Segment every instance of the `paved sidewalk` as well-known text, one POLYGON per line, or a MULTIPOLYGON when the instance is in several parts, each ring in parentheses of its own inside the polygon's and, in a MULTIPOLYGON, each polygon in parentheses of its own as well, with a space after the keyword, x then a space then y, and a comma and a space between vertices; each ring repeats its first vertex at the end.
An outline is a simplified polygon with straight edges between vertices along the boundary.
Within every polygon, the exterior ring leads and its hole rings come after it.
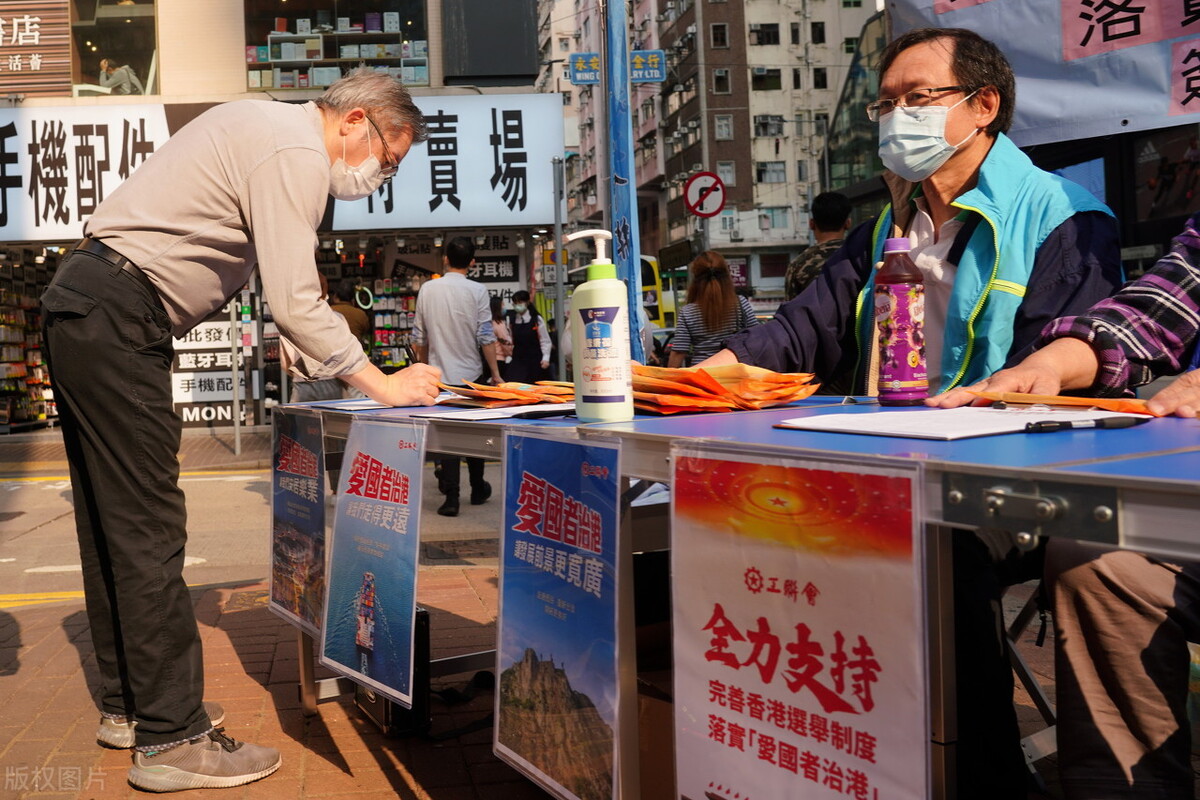
MULTIPOLYGON (((317 716, 307 717, 300 711, 297 631, 267 609, 268 585, 256 583, 202 587, 193 590, 205 651, 207 698, 223 703, 227 713, 224 726, 233 737, 281 748, 284 763, 276 775, 242 788, 187 792, 189 798, 414 798, 422 800, 517 800, 544 798, 548 795, 492 755, 490 725, 453 736, 487 720, 495 697, 490 689, 474 689, 474 696, 451 706, 435 692, 452 688, 469 695, 470 673, 433 681, 431 737, 386 738, 346 695, 319 704, 317 716)), ((92 695, 98 677, 81 600, 0 610, 0 800, 146 797, 125 781, 130 758, 126 752, 101 749, 94 740, 98 719, 92 695)), ((433 659, 494 648, 498 584, 494 558, 465 559, 448 557, 423 559, 417 601, 429 611, 433 659)), ((186 431, 180 452, 183 471, 264 469, 270 467, 270 429, 243 429, 240 454, 235 452, 233 431, 186 431)), ((68 474, 59 431, 51 430, 0 438, 0 477, 64 476, 68 474)))

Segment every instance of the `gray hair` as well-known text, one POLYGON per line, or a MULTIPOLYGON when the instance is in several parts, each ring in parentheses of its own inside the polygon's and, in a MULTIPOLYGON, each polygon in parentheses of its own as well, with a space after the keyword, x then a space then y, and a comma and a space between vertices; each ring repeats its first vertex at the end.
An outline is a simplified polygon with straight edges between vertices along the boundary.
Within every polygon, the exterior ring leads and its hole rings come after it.
POLYGON ((366 67, 358 67, 332 84, 315 102, 321 109, 341 114, 359 106, 368 112, 373 122, 380 127, 385 136, 394 136, 404 129, 411 130, 413 145, 428 139, 428 130, 422 113, 413 101, 410 93, 401 81, 385 73, 366 67))

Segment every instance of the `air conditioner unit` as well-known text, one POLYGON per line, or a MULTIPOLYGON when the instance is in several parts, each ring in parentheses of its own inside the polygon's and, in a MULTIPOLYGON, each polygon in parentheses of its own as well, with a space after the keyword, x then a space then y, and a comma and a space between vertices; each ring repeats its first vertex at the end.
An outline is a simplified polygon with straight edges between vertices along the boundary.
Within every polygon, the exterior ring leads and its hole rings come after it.
POLYGON ((742 241, 743 238, 740 230, 736 229, 731 229, 729 232, 729 237, 730 241, 742 241))
POLYGON ((753 67, 753 74, 755 75, 762 76, 768 74, 768 68, 764 67, 753 67))
POLYGON ((690 120, 687 124, 689 128, 693 129, 697 129, 700 125, 699 120, 690 120))
POLYGON ((664 22, 668 20, 667 15, 663 14, 659 14, 654 17, 657 22, 664 22))
POLYGON ((686 30, 686 34, 694 35, 696 32, 696 25, 691 23, 686 30))
POLYGON ((703 171, 704 165, 701 163, 693 163, 692 166, 692 171, 695 172, 703 171))
POLYGON ((752 23, 748 25, 751 32, 756 32, 761 30, 761 24, 756 23, 752 23))
POLYGON ((676 4, 675 4, 674 0, 666 0, 664 8, 669 11, 674 10, 676 4))
POLYGON ((675 84, 673 87, 673 91, 677 92, 681 92, 685 90, 685 86, 682 84, 675 84))

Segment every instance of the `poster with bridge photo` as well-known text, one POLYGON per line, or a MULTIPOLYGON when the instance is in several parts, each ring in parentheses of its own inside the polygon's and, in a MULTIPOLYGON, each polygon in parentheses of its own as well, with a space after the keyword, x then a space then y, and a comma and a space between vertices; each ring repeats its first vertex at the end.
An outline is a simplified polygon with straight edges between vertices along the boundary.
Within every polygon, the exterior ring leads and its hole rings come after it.
POLYGON ((329 573, 322 632, 321 663, 404 706, 411 708, 420 506, 425 440, 425 426, 403 421, 384 421, 355 418, 351 424, 338 485, 336 509, 329 544, 329 573))
POLYGON ((618 447, 538 436, 506 434, 498 657, 494 747, 496 754, 559 798, 609 800, 617 796, 618 666, 617 627, 618 447))
POLYGON ((272 415, 273 441, 271 510, 272 520, 270 595, 269 608, 275 613, 313 636, 318 636, 325 593, 325 534, 326 518, 325 493, 326 481, 323 466, 323 430, 320 415, 308 410, 277 408, 272 415))

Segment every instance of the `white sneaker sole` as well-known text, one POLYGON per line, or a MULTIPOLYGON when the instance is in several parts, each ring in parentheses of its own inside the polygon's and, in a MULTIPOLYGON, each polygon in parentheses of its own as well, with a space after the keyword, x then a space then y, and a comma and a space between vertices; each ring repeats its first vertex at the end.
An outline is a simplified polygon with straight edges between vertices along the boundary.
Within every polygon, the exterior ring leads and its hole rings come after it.
POLYGON ((130 768, 127 778, 129 783, 136 787, 147 791, 162 792, 171 792, 205 788, 228 788, 240 786, 265 778, 278 770, 282 763, 282 756, 268 768, 256 773, 228 776, 216 776, 193 773, 167 766, 141 767, 136 765, 130 768))
MULTIPOLYGON (((135 732, 136 722, 117 723, 107 718, 102 717, 101 722, 97 730, 96 736, 97 742, 103 746, 114 749, 129 749, 135 746, 135 732)), ((214 728, 218 726, 225 720, 223 710, 218 719, 209 719, 214 728)))

